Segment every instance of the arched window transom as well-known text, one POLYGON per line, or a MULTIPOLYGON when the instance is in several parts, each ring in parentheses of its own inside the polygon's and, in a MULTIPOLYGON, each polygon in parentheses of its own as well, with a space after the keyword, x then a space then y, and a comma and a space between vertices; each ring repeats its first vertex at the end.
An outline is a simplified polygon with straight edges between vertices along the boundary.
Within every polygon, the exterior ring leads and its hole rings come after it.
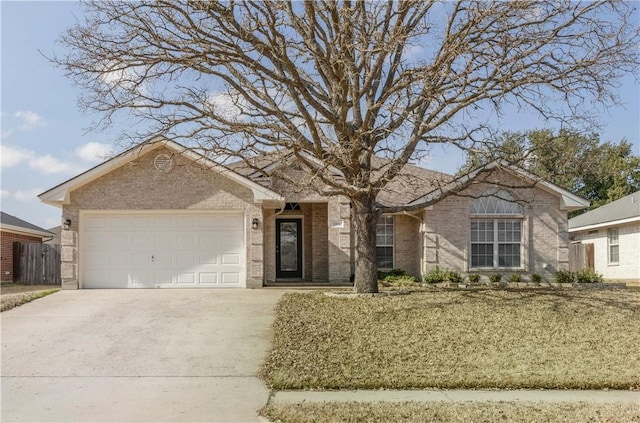
POLYGON ((522 215, 523 213, 522 207, 517 203, 512 195, 505 191, 501 190, 498 190, 486 193, 473 201, 470 211, 472 215, 522 215))

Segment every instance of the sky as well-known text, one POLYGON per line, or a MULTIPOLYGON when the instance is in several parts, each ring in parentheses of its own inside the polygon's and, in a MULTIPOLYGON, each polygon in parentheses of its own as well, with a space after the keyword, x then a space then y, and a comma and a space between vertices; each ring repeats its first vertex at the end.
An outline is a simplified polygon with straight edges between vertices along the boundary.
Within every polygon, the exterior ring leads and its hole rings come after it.
MULTIPOLYGON (((63 47, 55 42, 61 33, 73 24, 82 13, 78 2, 45 2, 9 1, 0 0, 1 47, 0 56, 1 137, 0 142, 0 208, 5 212, 45 228, 60 225, 61 209, 39 202, 37 195, 97 164, 110 154, 121 151, 116 144, 117 128, 108 132, 87 132, 86 129, 97 116, 84 113, 78 106, 79 91, 64 75, 62 70, 53 66, 45 57, 63 53, 63 47)), ((601 115, 601 140, 617 142, 624 139, 632 143, 635 154, 640 154, 640 84, 629 76, 622 80, 620 95, 622 106, 609 109, 601 115)), ((439 149, 432 151, 433 158, 425 164, 428 168, 453 173, 464 159, 459 151, 439 149)), ((507 110, 499 125, 506 130, 526 130, 547 127, 542 121, 514 110, 507 110)))

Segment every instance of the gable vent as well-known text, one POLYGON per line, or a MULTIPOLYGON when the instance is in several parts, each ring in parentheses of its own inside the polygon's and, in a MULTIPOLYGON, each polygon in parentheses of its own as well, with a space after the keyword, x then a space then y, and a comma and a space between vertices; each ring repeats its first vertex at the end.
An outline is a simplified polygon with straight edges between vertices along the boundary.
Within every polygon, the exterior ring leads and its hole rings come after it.
POLYGON ((165 154, 160 154, 155 157, 153 162, 154 166, 157 170, 165 171, 169 171, 172 167, 173 163, 171 157, 165 154))

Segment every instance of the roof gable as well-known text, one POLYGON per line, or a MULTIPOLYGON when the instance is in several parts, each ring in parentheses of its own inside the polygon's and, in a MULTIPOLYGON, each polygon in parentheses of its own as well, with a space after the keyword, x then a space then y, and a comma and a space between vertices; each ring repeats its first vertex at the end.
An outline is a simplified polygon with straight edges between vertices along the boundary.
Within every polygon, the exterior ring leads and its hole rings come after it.
POLYGON ((163 146, 212 171, 217 172, 251 190, 254 196, 254 201, 259 202, 266 200, 273 200, 282 201, 280 195, 249 179, 225 167, 220 165, 200 154, 176 142, 161 136, 157 136, 151 139, 133 147, 106 161, 48 190, 37 196, 45 203, 59 207, 69 203, 70 192, 87 184, 103 176, 145 154, 163 146))
POLYGON ((503 161, 493 161, 467 174, 453 180, 444 186, 432 191, 425 195, 418 197, 409 204, 414 205, 425 202, 439 195, 443 192, 455 192, 457 186, 462 186, 472 181, 487 170, 494 170, 499 168, 511 173, 518 177, 530 182, 534 186, 559 197, 561 201, 561 210, 569 211, 582 209, 589 206, 589 201, 574 194, 521 168, 503 161))
POLYGON ((569 220, 569 231, 576 231, 584 229, 593 228, 635 221, 640 221, 640 190, 617 200, 575 217, 569 220))

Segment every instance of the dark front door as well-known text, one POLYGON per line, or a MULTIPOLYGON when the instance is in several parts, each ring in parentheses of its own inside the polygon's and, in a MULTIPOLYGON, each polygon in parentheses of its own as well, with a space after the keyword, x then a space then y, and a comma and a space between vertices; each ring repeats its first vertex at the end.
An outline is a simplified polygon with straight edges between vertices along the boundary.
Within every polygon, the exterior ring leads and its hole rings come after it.
POLYGON ((302 230, 301 219, 276 219, 276 278, 302 278, 302 230))

